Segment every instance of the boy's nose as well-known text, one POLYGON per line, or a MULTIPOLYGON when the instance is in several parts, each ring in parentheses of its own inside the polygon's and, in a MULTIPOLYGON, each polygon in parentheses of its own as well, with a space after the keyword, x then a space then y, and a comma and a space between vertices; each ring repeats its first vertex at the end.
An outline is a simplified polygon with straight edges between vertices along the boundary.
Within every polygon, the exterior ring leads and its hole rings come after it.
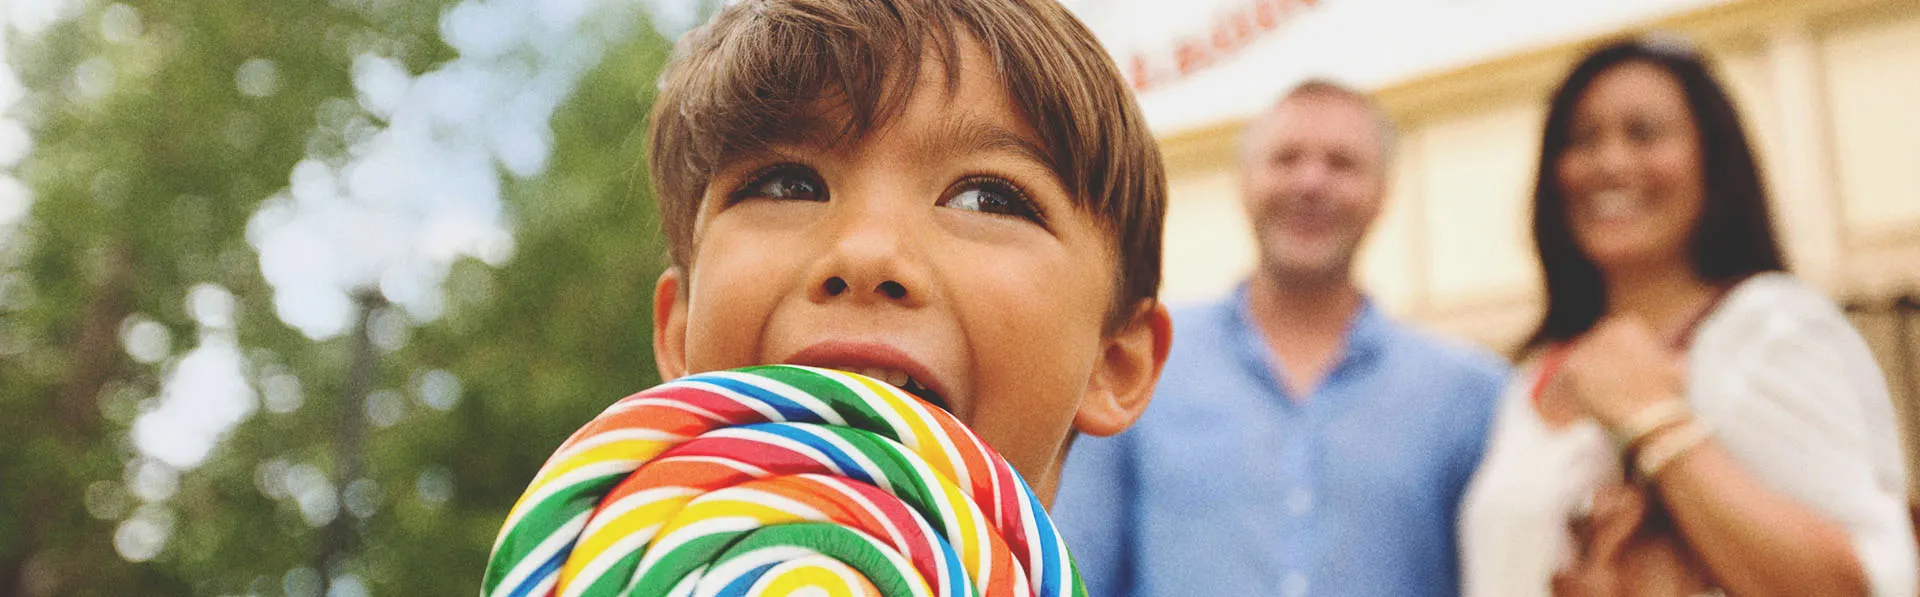
POLYGON ((862 217, 837 229, 837 237, 830 242, 827 254, 823 255, 813 277, 811 296, 815 302, 843 300, 858 302, 888 302, 910 307, 924 304, 928 290, 923 265, 913 255, 911 236, 898 219, 887 217, 862 217))
MULTIPOLYGON (((873 289, 878 293, 894 300, 901 300, 907 298, 908 292, 904 285, 894 280, 884 280, 873 289)), ((823 285, 823 289, 828 297, 837 297, 847 292, 850 288, 849 284, 843 277, 835 276, 827 279, 823 285)))

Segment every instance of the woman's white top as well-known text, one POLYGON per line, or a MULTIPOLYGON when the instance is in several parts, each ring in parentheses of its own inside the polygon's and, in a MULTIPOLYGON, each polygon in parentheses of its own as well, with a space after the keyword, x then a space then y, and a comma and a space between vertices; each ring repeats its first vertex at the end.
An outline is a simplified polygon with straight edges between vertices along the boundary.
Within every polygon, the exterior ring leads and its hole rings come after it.
MULTIPOLYGON (((1920 590, 1919 563, 1907 505, 1901 445, 1884 377, 1861 337, 1829 298, 1787 274, 1762 274, 1736 286, 1699 327, 1687 352, 1687 398, 1697 419, 1740 464, 1766 486, 1844 526, 1876 595, 1910 597, 1920 590)), ((1485 455, 1460 505, 1459 538, 1464 597, 1547 596, 1552 575, 1570 565, 1576 551, 1567 523, 1586 507, 1598 486, 1621 479, 1620 453, 1597 423, 1584 419, 1558 429, 1549 428, 1532 407, 1530 389, 1539 371, 1529 364, 1502 395, 1485 455)))

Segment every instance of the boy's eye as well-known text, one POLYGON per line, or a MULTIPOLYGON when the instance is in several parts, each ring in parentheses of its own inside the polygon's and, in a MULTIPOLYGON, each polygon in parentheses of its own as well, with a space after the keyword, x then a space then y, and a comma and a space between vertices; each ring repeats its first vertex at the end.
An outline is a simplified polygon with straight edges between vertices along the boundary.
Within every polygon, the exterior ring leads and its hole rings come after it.
POLYGON ((1044 225, 1044 218, 1036 206, 1018 187, 1007 181, 993 177, 970 177, 955 184, 939 204, 946 207, 1021 218, 1044 225))
POLYGON ((730 200, 761 199, 812 201, 827 201, 827 187, 817 172, 805 166, 794 164, 784 164, 764 170, 739 190, 731 194, 730 200))

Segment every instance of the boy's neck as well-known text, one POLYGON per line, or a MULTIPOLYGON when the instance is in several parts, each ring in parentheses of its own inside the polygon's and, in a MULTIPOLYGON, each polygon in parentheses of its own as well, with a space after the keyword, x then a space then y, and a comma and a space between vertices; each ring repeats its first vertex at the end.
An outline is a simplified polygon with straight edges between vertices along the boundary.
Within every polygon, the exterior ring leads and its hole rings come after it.
POLYGON ((1269 349, 1278 357, 1287 389, 1295 400, 1304 401, 1320 384, 1338 361, 1338 357, 1345 347, 1345 338, 1352 320, 1362 304, 1362 296, 1348 275, 1318 280, 1285 280, 1269 275, 1258 275, 1249 283, 1248 298, 1250 316, 1269 349))

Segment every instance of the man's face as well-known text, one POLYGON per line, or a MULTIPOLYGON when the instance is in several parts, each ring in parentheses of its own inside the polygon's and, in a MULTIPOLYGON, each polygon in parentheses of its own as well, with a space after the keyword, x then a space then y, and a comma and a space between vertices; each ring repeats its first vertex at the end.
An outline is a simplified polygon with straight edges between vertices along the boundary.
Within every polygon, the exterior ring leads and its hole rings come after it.
POLYGON ((1261 254, 1261 269, 1283 280, 1324 280, 1346 275, 1368 227, 1379 212, 1385 192, 1382 130, 1368 108, 1352 99, 1331 95, 1307 94, 1289 99, 1256 123, 1250 133, 1244 165, 1243 198, 1261 254))
MULTIPOLYGON (((1077 423, 1089 433, 1110 434, 1124 428, 1139 411, 1114 412, 1110 394, 1135 392, 1142 408, 1160 362, 1140 389, 1114 382, 1115 355, 1138 348, 1137 332, 1103 333, 1114 293, 1115 247, 1091 214, 1077 208, 1040 153, 1038 137, 1020 116, 976 45, 964 44, 957 87, 949 97, 944 68, 929 59, 906 108, 880 128, 844 144, 799 141, 729 162, 716 171, 702 199, 689 272, 668 272, 656 292, 656 348, 663 377, 771 363, 803 364, 859 372, 898 385, 952 412, 1012 463, 1043 496, 1050 495, 1066 439, 1077 423)), ((829 112, 826 127, 840 126, 829 112)))

